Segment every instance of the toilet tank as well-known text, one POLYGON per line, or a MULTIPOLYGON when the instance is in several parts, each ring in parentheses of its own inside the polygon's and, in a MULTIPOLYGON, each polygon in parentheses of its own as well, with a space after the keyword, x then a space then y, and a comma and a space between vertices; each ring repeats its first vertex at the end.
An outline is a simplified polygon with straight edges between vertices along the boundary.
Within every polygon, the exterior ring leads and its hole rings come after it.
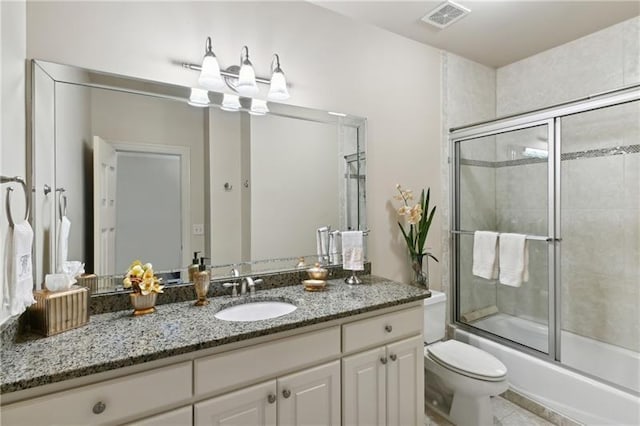
POLYGON ((424 341, 428 344, 438 341, 444 338, 445 334, 446 316, 446 294, 442 292, 431 290, 431 297, 424 300, 424 313, 423 317, 424 323, 424 341))

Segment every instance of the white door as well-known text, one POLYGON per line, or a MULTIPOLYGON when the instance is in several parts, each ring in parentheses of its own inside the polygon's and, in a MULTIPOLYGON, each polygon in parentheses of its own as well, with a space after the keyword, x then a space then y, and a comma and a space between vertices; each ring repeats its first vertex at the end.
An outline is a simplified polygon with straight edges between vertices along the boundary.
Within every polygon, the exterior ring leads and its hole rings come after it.
POLYGON ((386 358, 386 351, 384 347, 375 349, 343 358, 342 365, 342 389, 343 423, 347 425, 369 426, 386 424, 386 366, 388 362, 386 358))
POLYGON ((193 424, 193 411, 192 406, 187 406, 164 413, 143 419, 129 424, 128 426, 188 426, 193 424))
POLYGON ((300 426, 309 425, 319 426, 324 425, 340 425, 340 361, 336 361, 286 376, 278 379, 278 426, 296 425, 300 426))
POLYGON ((93 169, 94 191, 93 201, 94 221, 94 273, 101 275, 110 275, 115 274, 115 237, 116 215, 116 184, 117 162, 116 151, 110 144, 99 137, 94 135, 93 146, 93 169))
POLYGON ((194 426, 263 426, 276 425, 276 381, 267 382, 207 400, 194 405, 194 426))
POLYGON ((387 370, 387 424, 391 426, 422 424, 424 416, 424 372, 423 368, 424 358, 424 348, 421 335, 386 346, 388 359, 387 370))

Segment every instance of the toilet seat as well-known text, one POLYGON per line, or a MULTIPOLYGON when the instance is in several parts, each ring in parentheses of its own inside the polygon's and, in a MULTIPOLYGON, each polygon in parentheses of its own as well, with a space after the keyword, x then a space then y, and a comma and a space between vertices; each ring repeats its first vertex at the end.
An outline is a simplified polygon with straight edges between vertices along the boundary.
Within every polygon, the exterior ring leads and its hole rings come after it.
POLYGON ((506 377, 507 370, 503 363, 492 355, 482 350, 467 344, 454 340, 448 340, 448 341, 436 343, 427 347, 428 354, 433 361, 439 364, 443 367, 465 376, 480 380, 495 382, 504 380, 506 377))

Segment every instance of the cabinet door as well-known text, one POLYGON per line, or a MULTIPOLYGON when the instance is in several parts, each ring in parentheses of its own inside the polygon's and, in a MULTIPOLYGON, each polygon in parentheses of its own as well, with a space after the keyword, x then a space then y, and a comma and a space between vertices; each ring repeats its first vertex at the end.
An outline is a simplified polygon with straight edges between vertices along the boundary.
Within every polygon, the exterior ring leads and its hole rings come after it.
POLYGON ((387 355, 388 359, 387 370, 387 424, 391 426, 399 425, 422 424, 424 415, 424 373, 423 369, 424 357, 424 348, 421 335, 415 337, 387 345, 387 355))
POLYGON ((343 358, 342 365, 342 371, 343 385, 342 389, 343 421, 344 425, 352 425, 369 426, 386 424, 386 367, 387 362, 385 347, 375 349, 343 358))
POLYGON ((226 394, 198 403, 194 405, 194 426, 252 425, 259 426, 276 425, 276 381, 271 381, 226 394))
POLYGON ((340 425, 340 361, 336 360, 332 362, 283 377, 278 379, 278 426, 299 425, 340 425))
POLYGON ((161 414, 150 417, 128 424, 128 426, 186 426, 194 424, 192 418, 193 411, 192 406, 188 406, 177 409, 161 414))

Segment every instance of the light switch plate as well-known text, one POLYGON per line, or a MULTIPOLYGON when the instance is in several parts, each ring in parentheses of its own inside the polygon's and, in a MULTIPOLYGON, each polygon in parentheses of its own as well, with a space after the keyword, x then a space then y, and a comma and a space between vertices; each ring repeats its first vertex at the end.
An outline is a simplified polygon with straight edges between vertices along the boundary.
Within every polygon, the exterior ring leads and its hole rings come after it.
POLYGON ((202 224, 193 224, 192 227, 192 231, 193 235, 204 235, 204 225, 202 224))

